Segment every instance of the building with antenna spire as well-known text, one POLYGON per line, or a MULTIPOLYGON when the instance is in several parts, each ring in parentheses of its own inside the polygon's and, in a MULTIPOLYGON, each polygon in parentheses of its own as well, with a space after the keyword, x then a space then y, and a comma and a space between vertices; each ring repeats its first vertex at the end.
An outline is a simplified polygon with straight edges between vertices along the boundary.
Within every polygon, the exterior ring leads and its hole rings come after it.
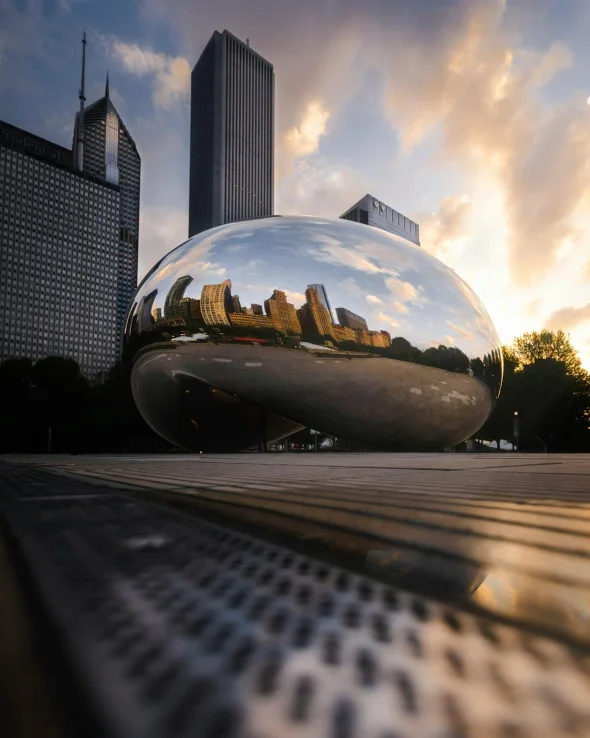
POLYGON ((79 92, 79 113, 75 120, 73 149, 74 161, 74 166, 77 171, 83 171, 83 147, 84 127, 83 125, 85 100, 85 78, 86 40, 86 32, 84 31, 82 43, 83 50, 82 55, 81 82, 79 92), (79 120, 83 124, 79 124, 79 120))
POLYGON ((135 143, 110 97, 109 76, 107 72, 104 96, 95 102, 80 109, 76 116, 75 129, 81 132, 83 167, 84 172, 100 178, 119 187, 121 204, 120 208, 119 261, 117 279, 118 302, 117 309, 117 333, 120 340, 126 316, 137 284, 140 193, 141 160, 135 143))
POLYGON ((48 356, 74 357, 87 379, 94 380, 110 369, 118 358, 121 328, 137 282, 137 262, 140 160, 135 144, 111 101, 108 77, 103 98, 90 105, 85 105, 86 37, 82 38, 82 64, 78 111, 76 115, 72 148, 68 149, 0 120, 0 242, 3 248, 0 265, 0 362, 10 358, 26 357, 35 361, 48 356))

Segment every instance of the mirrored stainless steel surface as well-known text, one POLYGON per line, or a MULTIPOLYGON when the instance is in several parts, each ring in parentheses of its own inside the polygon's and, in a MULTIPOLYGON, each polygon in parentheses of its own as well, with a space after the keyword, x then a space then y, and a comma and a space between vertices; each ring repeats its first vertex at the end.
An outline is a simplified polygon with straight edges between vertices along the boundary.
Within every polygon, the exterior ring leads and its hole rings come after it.
POLYGON ((132 389, 138 408, 150 426, 169 441, 197 451, 238 450, 277 440, 305 427, 378 448, 423 450, 447 448, 473 435, 487 419, 500 390, 502 374, 501 343, 481 301, 457 274, 425 251, 396 236, 357 223, 308 217, 274 217, 222 226, 200 234, 180 245, 157 263, 140 285, 126 323, 123 358, 132 362, 132 389))

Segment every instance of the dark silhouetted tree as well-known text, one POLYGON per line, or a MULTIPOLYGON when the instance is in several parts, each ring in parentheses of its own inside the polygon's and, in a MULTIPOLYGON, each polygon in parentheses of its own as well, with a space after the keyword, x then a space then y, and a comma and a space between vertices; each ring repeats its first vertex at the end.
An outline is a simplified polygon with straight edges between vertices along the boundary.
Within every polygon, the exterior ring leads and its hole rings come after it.
POLYGON ((577 451, 590 450, 590 433, 588 429, 590 410, 590 379, 567 335, 562 331, 529 332, 516 339, 511 347, 503 347, 504 365, 504 378, 500 397, 492 414, 477 436, 491 440, 512 440, 513 434, 514 413, 518 411, 519 425, 519 445, 521 450, 534 450, 542 447, 550 451, 577 451))

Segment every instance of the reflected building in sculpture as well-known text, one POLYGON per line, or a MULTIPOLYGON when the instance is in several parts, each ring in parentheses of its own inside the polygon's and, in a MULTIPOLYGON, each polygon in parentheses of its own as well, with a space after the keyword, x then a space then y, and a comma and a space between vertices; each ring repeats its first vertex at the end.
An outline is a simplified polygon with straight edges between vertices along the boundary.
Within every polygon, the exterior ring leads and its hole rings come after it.
POLYGON ((153 305, 157 295, 157 290, 154 290, 143 297, 138 308, 138 313, 139 327, 140 331, 149 330, 154 323, 153 309, 153 305))
POLYGON ((213 326, 229 326, 230 324, 228 313, 232 312, 231 281, 228 279, 220 284, 210 284, 203 287, 200 300, 200 308, 203 319, 206 325, 213 326))
POLYGON ((450 446, 475 434, 490 414, 501 385, 502 357, 499 339, 483 305, 458 275, 424 251, 391 234, 343 220, 296 217, 276 218, 230 224, 185 242, 157 264, 141 285, 130 318, 125 350, 132 367, 132 390, 139 409, 147 423, 170 442, 198 450, 221 451, 240 450, 282 438, 304 427, 381 449, 434 450, 450 446), (169 302, 172 291, 179 299, 175 304, 182 316, 136 330, 169 302), (316 286, 347 307, 337 311, 341 325, 335 324, 316 286), (211 264, 230 279, 211 285, 211 264), (403 308, 392 317, 386 313, 393 296, 403 308), (270 295, 260 302, 267 285, 279 285, 270 295), (301 283, 311 285, 301 294, 301 283))
POLYGON ((368 330, 368 326, 365 318, 362 317, 343 307, 335 308, 340 325, 343 326, 348 327, 354 330, 368 330))
POLYGON ((403 238, 420 247, 419 234, 419 225, 413 221, 371 195, 367 194, 339 218, 378 228, 392 234, 403 238))
POLYGON ((184 275, 176 280, 166 295, 166 299, 164 305, 164 316, 167 318, 174 317, 176 309, 183 298, 187 286, 194 280, 190 275, 184 275))
POLYGON ((315 286, 310 286, 305 290, 306 302, 297 312, 303 330, 315 333, 319 336, 324 336, 333 337, 333 326, 331 314, 322 301, 320 294, 315 286))
POLYGON ((334 320, 333 319, 333 315, 331 307, 326 288, 323 284, 311 284, 307 285, 307 289, 314 289, 317 293, 318 296, 321 303, 328 311, 330 315, 330 321, 334 320))
POLYGON ((189 237, 208 229, 227 223, 270 216, 273 210, 274 166, 274 77, 273 66, 246 44, 225 30, 213 34, 192 71, 191 82, 190 175, 189 196, 189 237))
POLYGON ((274 290, 272 295, 264 304, 267 315, 271 318, 275 326, 280 330, 297 334, 301 333, 301 325, 294 305, 287 302, 287 297, 285 292, 278 290, 274 290))

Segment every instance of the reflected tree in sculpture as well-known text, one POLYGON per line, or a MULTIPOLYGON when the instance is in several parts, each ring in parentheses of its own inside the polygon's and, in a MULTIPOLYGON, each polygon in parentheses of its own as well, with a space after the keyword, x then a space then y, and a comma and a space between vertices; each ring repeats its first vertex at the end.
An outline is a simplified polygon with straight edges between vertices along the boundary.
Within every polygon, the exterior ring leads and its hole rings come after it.
POLYGON ((240 450, 283 438, 306 426, 349 440, 395 449, 439 449, 458 443, 476 432, 487 419, 501 388, 502 354, 498 336, 482 303, 469 287, 450 269, 418 247, 385 232, 347 221, 300 217, 273 217, 218 227, 187 240, 157 263, 140 285, 126 323, 124 359, 132 363, 132 391, 139 410, 150 426, 166 439, 186 448, 208 451, 240 450))

